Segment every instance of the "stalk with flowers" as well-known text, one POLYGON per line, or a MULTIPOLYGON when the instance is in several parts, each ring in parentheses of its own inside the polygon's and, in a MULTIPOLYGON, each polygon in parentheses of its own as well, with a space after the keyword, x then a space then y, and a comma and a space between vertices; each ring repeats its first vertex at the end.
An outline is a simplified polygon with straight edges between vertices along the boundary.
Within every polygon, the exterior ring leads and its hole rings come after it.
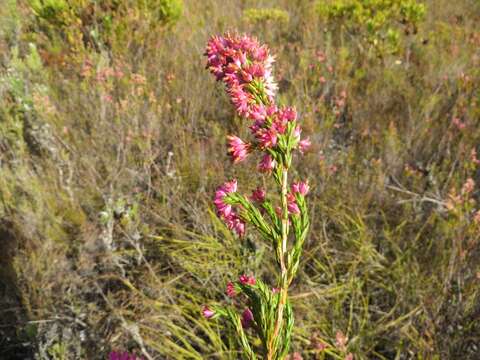
POLYGON ((216 79, 223 82, 238 115, 248 121, 253 140, 247 142, 234 135, 227 136, 228 152, 234 164, 240 163, 253 153, 261 155, 257 170, 267 176, 272 176, 278 190, 269 195, 261 186, 254 189, 248 198, 237 191, 238 185, 235 179, 226 182, 216 190, 214 201, 218 216, 225 222, 226 226, 240 237, 244 236, 248 226, 258 231, 262 238, 274 248, 279 270, 278 283, 273 289, 261 280, 244 274, 236 281, 227 284, 226 292, 237 306, 242 299, 246 299, 242 315, 238 313, 236 306, 204 306, 203 315, 208 318, 227 318, 236 330, 244 353, 249 360, 261 358, 269 360, 284 359, 288 353, 293 329, 293 312, 288 297, 289 287, 297 272, 303 247, 309 228, 309 220, 305 197, 309 191, 308 181, 288 182, 294 152, 304 153, 310 145, 309 138, 301 139, 301 128, 297 120, 297 113, 294 108, 277 106, 275 99, 277 88, 271 71, 274 59, 266 45, 260 45, 257 40, 247 36, 226 34, 225 36, 215 36, 210 39, 206 48, 207 67, 216 79), (249 328, 261 339, 262 349, 253 348, 246 334, 249 328))

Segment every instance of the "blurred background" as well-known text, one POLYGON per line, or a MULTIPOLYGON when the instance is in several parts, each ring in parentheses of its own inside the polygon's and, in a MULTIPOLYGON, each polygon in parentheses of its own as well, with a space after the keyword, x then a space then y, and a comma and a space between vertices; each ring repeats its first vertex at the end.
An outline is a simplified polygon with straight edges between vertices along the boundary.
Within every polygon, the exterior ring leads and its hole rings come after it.
POLYGON ((255 158, 233 167, 226 156, 225 135, 233 133, 246 137, 247 125, 235 115, 222 86, 205 69, 204 47, 210 36, 228 31, 249 33, 268 45, 276 56, 274 72, 279 85, 279 103, 296 106, 305 133, 314 143, 310 152, 295 160, 296 178, 308 178, 313 189, 309 201, 312 224, 299 274, 290 291, 296 319, 292 353, 310 359, 392 359, 478 359, 480 355, 480 210, 478 185, 480 181, 480 2, 476 0, 155 0, 3 0, 0 9, 0 359, 105 359, 112 350, 130 351, 152 359, 240 359, 234 331, 223 324, 201 318, 202 304, 227 301, 225 283, 246 271, 274 285, 276 267, 270 247, 250 232, 243 241, 232 236, 213 212, 212 197, 216 186, 235 176, 242 192, 272 181, 255 173, 255 158))

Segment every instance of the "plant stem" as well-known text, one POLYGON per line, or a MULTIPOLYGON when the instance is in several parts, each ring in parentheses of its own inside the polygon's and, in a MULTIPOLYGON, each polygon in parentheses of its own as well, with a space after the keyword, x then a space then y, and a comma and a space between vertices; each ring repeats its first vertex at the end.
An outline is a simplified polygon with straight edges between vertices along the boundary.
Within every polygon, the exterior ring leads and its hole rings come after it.
POLYGON ((288 276, 286 260, 285 258, 287 250, 287 243, 289 231, 288 204, 287 198, 288 190, 288 168, 284 167, 282 172, 281 187, 282 217, 282 233, 281 242, 279 245, 281 248, 279 252, 280 256, 279 260, 280 264, 281 272, 280 293, 280 297, 277 309, 277 313, 273 335, 271 337, 268 345, 267 354, 267 360, 274 360, 276 354, 278 341, 276 342, 283 324, 283 313, 288 295, 288 276))

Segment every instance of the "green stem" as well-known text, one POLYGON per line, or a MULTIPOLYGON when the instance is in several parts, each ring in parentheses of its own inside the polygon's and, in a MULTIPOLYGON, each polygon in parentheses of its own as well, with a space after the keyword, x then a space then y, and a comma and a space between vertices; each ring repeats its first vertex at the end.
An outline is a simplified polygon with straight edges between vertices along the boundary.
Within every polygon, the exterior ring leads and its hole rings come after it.
POLYGON ((278 341, 278 337, 282 328, 283 322, 283 314, 288 296, 288 274, 286 261, 287 245, 289 230, 288 205, 287 197, 288 191, 288 168, 284 167, 282 171, 281 188, 282 214, 282 234, 281 241, 278 246, 280 248, 278 252, 280 255, 279 259, 281 271, 280 293, 280 297, 277 309, 277 313, 274 330, 268 344, 267 355, 267 360, 274 360, 276 357, 278 341))

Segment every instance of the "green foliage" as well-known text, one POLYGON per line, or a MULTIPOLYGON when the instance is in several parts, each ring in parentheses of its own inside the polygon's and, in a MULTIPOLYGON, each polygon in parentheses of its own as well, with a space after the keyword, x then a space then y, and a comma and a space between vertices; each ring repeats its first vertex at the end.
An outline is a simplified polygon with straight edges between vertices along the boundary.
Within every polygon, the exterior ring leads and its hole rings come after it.
POLYGON ((153 9, 158 8, 160 16, 159 15, 159 20, 164 23, 173 23, 179 20, 182 14, 183 10, 183 0, 160 0, 158 1, 153 1, 150 7, 153 9))
POLYGON ((121 53, 125 51, 125 47, 138 45, 146 41, 150 35, 174 24, 180 19, 183 9, 183 0, 156 0, 119 2, 115 0, 103 1, 99 3, 90 1, 78 0, 67 2, 63 0, 28 0, 28 6, 34 16, 31 26, 39 27, 37 31, 29 34, 50 53, 58 55, 64 52, 78 54, 92 48, 98 50, 109 50, 121 53), (40 34, 44 33, 50 41, 44 41, 40 34), (134 33, 130 30, 134 28, 134 33))
POLYGON ((29 0, 28 3, 36 17, 37 17, 45 21, 59 26, 66 25, 65 21, 68 16, 67 13, 69 9, 68 3, 63 0, 29 0))
POLYGON ((332 1, 318 1, 317 10, 321 17, 327 20, 328 22, 337 26, 337 32, 339 25, 355 36, 357 36, 361 39, 365 37, 368 42, 378 47, 384 46, 387 53, 397 52, 399 48, 399 40, 401 32, 417 32, 417 28, 425 16, 426 9, 425 5, 415 0, 330 0, 332 1))
POLYGON ((60 343, 54 343, 48 350, 49 355, 55 360, 64 360, 68 359, 68 351, 64 344, 60 343))
POLYGON ((273 22, 277 23, 284 24, 289 22, 289 15, 287 11, 281 9, 275 8, 251 8, 244 10, 243 15, 246 21, 254 23, 258 23, 273 22))
MULTIPOLYGON (((269 343, 273 341, 278 349, 274 359, 284 359, 288 352, 293 329, 293 314, 291 304, 287 303, 283 314, 285 323, 282 333, 278 335, 275 339, 271 339, 274 332, 276 316, 280 300, 280 292, 273 292, 262 280, 257 280, 255 285, 250 285, 236 284, 235 289, 238 296, 245 295, 249 301, 248 305, 252 312, 254 320, 252 326, 256 334, 261 340, 263 349, 267 349, 269 343)), ((246 332, 249 331, 242 326, 241 320, 238 314, 238 310, 233 307, 215 307, 215 318, 222 317, 226 317, 238 335, 243 350, 248 359, 258 359, 250 344, 249 337, 246 332)))

